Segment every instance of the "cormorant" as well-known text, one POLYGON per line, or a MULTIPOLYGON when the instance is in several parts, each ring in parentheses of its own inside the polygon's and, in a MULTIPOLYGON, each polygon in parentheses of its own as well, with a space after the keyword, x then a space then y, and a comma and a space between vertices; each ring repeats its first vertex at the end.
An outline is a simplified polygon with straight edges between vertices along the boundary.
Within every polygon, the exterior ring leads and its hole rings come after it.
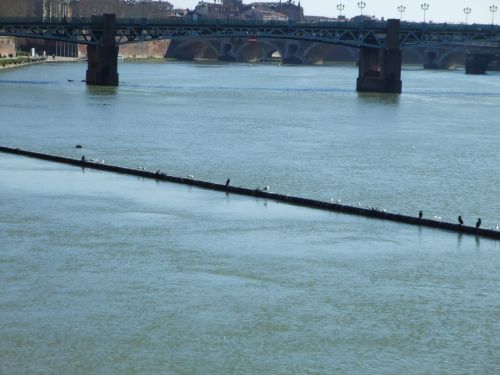
POLYGON ((481 225, 481 218, 478 218, 476 225, 476 228, 479 228, 481 225))
POLYGON ((460 214, 458 217, 458 221, 460 225, 463 225, 464 223, 462 218, 460 214))
POLYGON ((75 148, 80 149, 83 147, 79 144, 78 143, 75 147, 75 148))
POLYGON ((423 212, 421 209, 419 212, 419 218, 420 220, 423 216, 423 212))
POLYGON ((226 182, 226 186, 229 186, 230 182, 230 178, 228 178, 226 182))
POLYGON ((84 162, 86 160, 84 155, 82 155, 81 161, 84 162))

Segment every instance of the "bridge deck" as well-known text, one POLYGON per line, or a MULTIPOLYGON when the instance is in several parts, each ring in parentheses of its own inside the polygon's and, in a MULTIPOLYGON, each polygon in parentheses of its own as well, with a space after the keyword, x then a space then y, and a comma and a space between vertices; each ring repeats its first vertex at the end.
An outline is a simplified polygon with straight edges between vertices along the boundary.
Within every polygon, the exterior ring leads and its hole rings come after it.
MULTIPOLYGON (((124 44, 163 39, 219 38, 224 37, 288 39, 343 45, 358 48, 364 47, 375 48, 385 48, 387 23, 379 21, 351 22, 326 22, 304 23, 271 21, 267 22, 229 20, 193 21, 182 19, 168 19, 160 20, 141 18, 143 19, 116 19, 116 44, 124 44)), ((97 45, 101 43, 103 23, 101 15, 89 18, 48 19, 36 18, 0 18, 0 36, 8 36, 54 40, 91 45, 97 45)), ((400 33, 400 48, 430 44, 486 45, 498 47, 500 43, 500 27, 492 25, 469 25, 414 23, 402 22, 400 33)))

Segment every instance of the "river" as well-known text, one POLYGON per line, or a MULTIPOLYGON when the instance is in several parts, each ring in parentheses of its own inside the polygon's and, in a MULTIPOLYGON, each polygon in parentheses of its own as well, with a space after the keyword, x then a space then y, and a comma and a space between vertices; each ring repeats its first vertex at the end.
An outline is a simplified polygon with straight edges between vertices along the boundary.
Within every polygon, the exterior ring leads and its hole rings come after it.
MULTIPOLYGON (((249 373, 444 374, 495 374, 500 366, 500 245, 495 241, 291 206, 49 163, 0 154, 0 284, 0 373, 219 374, 249 373)), ((320 67, 166 62, 162 63, 120 63, 120 88, 87 87, 84 83, 85 64, 45 64, 0 72, 1 145, 74 157, 95 158, 110 163, 199 178, 249 187, 270 186, 271 191, 382 209, 412 215, 423 209, 424 215, 454 222, 459 214, 471 226, 481 216, 484 227, 493 228, 500 222, 499 164, 500 75, 466 76, 462 70, 434 71, 404 68, 402 95, 364 94, 355 93, 356 68, 342 65, 320 67)))

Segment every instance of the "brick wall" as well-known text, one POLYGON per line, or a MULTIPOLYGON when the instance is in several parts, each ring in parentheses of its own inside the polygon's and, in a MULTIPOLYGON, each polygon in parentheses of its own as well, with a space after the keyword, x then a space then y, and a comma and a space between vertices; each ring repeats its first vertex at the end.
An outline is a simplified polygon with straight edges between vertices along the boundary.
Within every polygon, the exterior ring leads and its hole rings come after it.
POLYGON ((3 56, 7 56, 11 54, 14 56, 16 55, 16 46, 14 38, 6 37, 0 37, 0 55, 3 56))

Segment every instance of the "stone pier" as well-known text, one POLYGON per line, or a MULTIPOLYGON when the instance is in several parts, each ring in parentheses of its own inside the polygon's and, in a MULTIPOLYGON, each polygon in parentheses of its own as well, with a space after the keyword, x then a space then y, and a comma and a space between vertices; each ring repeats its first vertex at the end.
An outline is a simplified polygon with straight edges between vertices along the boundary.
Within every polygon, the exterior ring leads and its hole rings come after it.
POLYGON ((402 53, 400 47, 400 21, 396 19, 390 19, 387 23, 387 36, 384 48, 379 49, 375 48, 361 47, 359 55, 359 75, 357 81, 357 91, 363 92, 401 93, 402 87, 401 75, 402 57, 402 53))
POLYGON ((86 74, 86 83, 89 85, 112 86, 118 86, 119 82, 118 67, 118 52, 119 48, 116 44, 115 39, 116 20, 114 14, 106 14, 103 16, 102 43, 99 45, 90 45, 87 47, 88 67, 86 74))
POLYGON ((477 75, 481 75, 485 74, 489 64, 494 58, 494 56, 490 54, 485 54, 468 52, 466 55, 466 61, 465 68, 466 74, 477 75))

